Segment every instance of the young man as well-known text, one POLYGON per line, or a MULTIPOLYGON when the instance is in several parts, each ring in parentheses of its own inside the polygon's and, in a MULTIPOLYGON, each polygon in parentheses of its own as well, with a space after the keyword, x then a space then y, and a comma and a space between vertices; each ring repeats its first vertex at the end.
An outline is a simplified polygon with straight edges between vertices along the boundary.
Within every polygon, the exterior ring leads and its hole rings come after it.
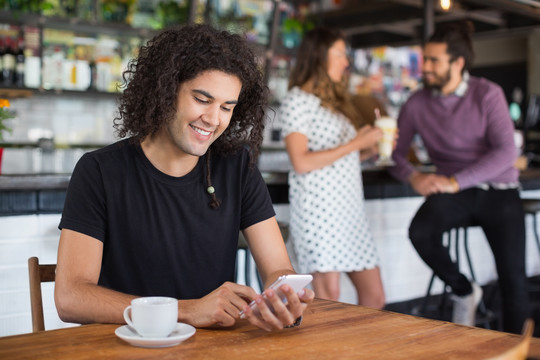
POLYGON ((315 295, 306 288, 300 297, 288 286, 281 287, 289 299, 286 307, 271 289, 265 292, 275 310, 271 311, 262 298, 249 287, 233 283, 238 233, 243 230, 263 279, 267 286, 281 275, 294 273, 283 242, 267 190, 260 174, 254 165, 261 144, 266 100, 266 90, 254 56, 242 38, 204 25, 193 25, 162 32, 141 49, 137 60, 132 62, 124 75, 128 84, 120 100, 119 114, 114 123, 120 136, 129 138, 83 156, 77 165, 71 180, 60 225, 61 232, 56 276, 55 299, 59 315, 64 321, 84 323, 94 322, 123 323, 122 311, 133 298, 141 296, 170 296, 180 299, 178 320, 198 327, 234 325, 243 310, 252 324, 268 331, 281 329, 296 322, 315 295), (257 301, 261 314, 256 314, 247 306, 252 299, 257 301))
POLYGON ((519 194, 518 171, 513 165, 517 155, 513 139, 513 126, 501 88, 488 80, 469 76, 468 71, 473 59, 473 51, 469 32, 465 24, 452 24, 438 29, 424 46, 423 82, 424 88, 413 94, 402 108, 398 120, 400 134, 393 157, 397 165, 390 170, 398 179, 409 182, 418 193, 427 198, 412 220, 409 231, 410 239, 421 257, 445 283, 450 286, 454 294, 453 322, 474 326, 476 309, 483 293, 479 285, 468 280, 451 260, 448 251, 442 244, 442 233, 456 226, 478 225, 482 227, 494 255, 502 297, 503 323, 504 330, 519 333, 528 314, 528 299, 524 261, 525 247, 524 216, 519 194), (416 132, 420 135, 437 170, 434 174, 420 173, 407 160, 407 151, 416 132))

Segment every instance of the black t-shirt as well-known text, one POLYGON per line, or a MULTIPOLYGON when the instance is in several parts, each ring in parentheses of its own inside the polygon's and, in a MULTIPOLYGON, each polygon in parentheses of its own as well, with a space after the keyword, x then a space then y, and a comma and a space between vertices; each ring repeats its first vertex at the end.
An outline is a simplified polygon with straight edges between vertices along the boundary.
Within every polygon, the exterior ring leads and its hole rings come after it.
POLYGON ((61 221, 59 227, 76 231, 93 237, 103 242, 103 255, 99 285, 136 296, 169 296, 181 299, 199 298, 209 293, 226 281, 233 281, 239 231, 275 215, 267 189, 258 169, 248 167, 249 155, 246 149, 228 157, 211 156, 211 171, 212 183, 221 202, 219 209, 210 209, 206 181, 205 156, 201 157, 195 168, 184 177, 173 177, 160 172, 149 162, 139 145, 133 145, 126 139, 104 148, 85 154, 75 167, 68 189, 61 221))

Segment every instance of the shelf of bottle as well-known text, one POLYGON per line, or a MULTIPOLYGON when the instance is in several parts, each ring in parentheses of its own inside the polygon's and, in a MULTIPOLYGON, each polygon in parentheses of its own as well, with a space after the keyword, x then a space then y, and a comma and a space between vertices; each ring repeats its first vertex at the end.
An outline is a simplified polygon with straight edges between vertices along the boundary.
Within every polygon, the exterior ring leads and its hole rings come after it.
POLYGON ((6 88, 0 88, 0 98, 14 99, 15 98, 23 98, 32 96, 33 92, 32 90, 28 89, 6 88))
POLYGON ((60 29, 74 31, 72 30, 88 33, 115 35, 129 35, 138 36, 144 38, 150 38, 156 31, 148 28, 135 28, 126 23, 114 22, 93 21, 83 20, 76 18, 48 17, 39 14, 23 13, 15 14, 12 11, 0 10, 0 23, 6 23, 16 25, 20 25, 60 29))
POLYGON ((22 98, 30 97, 36 95, 51 95, 74 96, 90 96, 111 97, 115 97, 121 93, 119 92, 106 92, 94 90, 91 89, 82 91, 78 90, 72 90, 56 89, 46 90, 41 88, 37 89, 27 88, 18 88, 0 87, 0 98, 5 98, 9 99, 22 98))
POLYGON ((101 148, 108 145, 107 143, 52 143, 52 147, 48 147, 48 145, 44 146, 41 142, 37 141, 31 142, 33 141, 19 141, 17 142, 0 142, 0 148, 21 149, 27 149, 40 148, 49 151, 54 150, 77 149, 82 149, 91 150, 101 148))

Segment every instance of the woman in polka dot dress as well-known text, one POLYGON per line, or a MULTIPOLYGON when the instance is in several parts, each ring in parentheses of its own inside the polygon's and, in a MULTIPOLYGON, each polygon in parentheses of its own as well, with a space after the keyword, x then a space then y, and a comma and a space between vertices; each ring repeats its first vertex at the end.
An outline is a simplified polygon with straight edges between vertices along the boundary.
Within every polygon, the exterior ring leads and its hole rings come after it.
POLYGON ((358 115, 349 100, 343 80, 345 71, 349 64, 343 35, 337 30, 317 28, 306 33, 298 52, 296 63, 289 80, 289 91, 281 105, 279 117, 289 157, 294 169, 289 175, 290 234, 298 260, 298 272, 314 274, 313 288, 317 297, 338 300, 340 291, 340 272, 346 272, 356 288, 359 304, 379 308, 384 306, 385 299, 378 264, 378 257, 366 219, 361 174, 360 151, 375 154, 376 144, 383 134, 379 129, 367 126, 356 129, 351 121, 358 121, 358 115))

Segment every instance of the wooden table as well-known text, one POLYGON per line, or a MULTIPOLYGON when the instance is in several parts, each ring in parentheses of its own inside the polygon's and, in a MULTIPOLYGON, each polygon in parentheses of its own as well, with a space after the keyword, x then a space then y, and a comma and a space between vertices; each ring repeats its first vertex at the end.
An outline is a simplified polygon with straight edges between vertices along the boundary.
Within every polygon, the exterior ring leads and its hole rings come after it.
MULTIPOLYGON (((114 331, 119 325, 96 324, 0 338, 0 359, 177 359, 461 359, 484 359, 500 353, 519 343, 521 337, 512 334, 464 326, 336 302, 316 299, 307 311, 300 327, 273 333, 267 333, 243 322, 233 328, 223 329, 198 329, 194 336, 182 343, 173 347, 154 349, 134 347, 115 336, 114 331)), ((540 359, 540 338, 532 338, 529 357, 540 359)))

